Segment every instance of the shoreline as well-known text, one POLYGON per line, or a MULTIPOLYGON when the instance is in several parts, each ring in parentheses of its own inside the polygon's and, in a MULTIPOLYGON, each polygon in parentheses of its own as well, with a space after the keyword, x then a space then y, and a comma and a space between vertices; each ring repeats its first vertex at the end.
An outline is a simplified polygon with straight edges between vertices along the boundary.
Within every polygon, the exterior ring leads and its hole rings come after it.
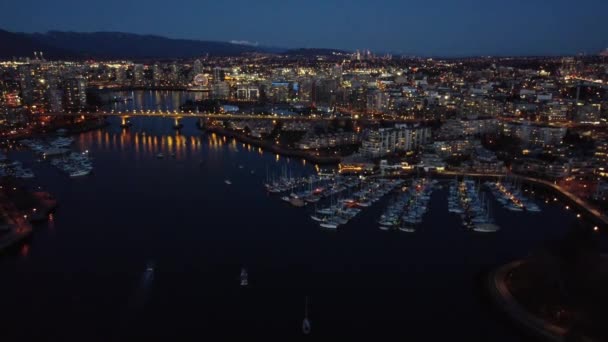
POLYGON ((250 137, 240 133, 220 128, 206 128, 207 132, 213 133, 230 138, 234 138, 241 142, 246 143, 283 156, 291 157, 302 158, 312 163, 322 165, 335 165, 341 163, 341 157, 317 156, 305 151, 290 149, 273 144, 269 142, 250 137))
POLYGON ((14 247, 19 245, 33 235, 33 230, 30 226, 26 228, 21 228, 25 231, 19 232, 18 233, 15 229, 11 229, 7 234, 0 236, 0 254, 1 254, 14 247))
POLYGON ((506 285, 505 278, 508 276, 509 272, 523 264, 524 260, 517 260, 509 263, 489 272, 485 280, 485 286, 490 296, 493 303, 512 321, 522 328, 538 337, 548 341, 563 342, 566 334, 568 330, 552 324, 546 321, 526 310, 513 296, 506 285))
POLYGON ((13 141, 24 139, 39 138, 48 136, 56 133, 56 131, 60 129, 64 129, 67 131, 65 135, 73 135, 95 130, 100 129, 106 127, 111 124, 103 118, 95 121, 88 121, 83 124, 73 124, 73 123, 53 125, 53 126, 46 127, 44 131, 37 131, 3 138, 4 140, 13 141))
MULTIPOLYGON (((508 276, 510 272, 524 264, 526 260, 517 260, 501 266, 489 272, 484 280, 485 287, 494 305, 506 315, 510 320, 521 328, 537 337, 547 341, 564 342, 570 340, 571 336, 568 336, 568 329, 549 322, 529 311, 513 296, 508 287, 505 280, 508 276)), ((597 340, 591 337, 584 335, 576 336, 577 340, 589 342, 596 342, 597 340)))

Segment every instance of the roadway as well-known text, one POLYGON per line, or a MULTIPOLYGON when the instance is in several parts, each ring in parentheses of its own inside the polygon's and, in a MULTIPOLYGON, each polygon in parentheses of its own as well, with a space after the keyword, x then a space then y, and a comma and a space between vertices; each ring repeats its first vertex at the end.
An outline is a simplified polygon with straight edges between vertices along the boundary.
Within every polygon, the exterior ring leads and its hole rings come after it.
POLYGON ((237 113, 233 114, 227 113, 203 113, 172 111, 142 111, 122 112, 109 111, 87 112, 75 112, 71 113, 65 112, 56 112, 46 113, 47 116, 62 116, 85 117, 119 117, 123 118, 142 117, 151 117, 174 118, 180 119, 189 117, 192 118, 209 119, 226 120, 240 120, 244 119, 255 120, 282 120, 315 121, 332 120, 339 117, 333 116, 310 116, 288 115, 266 115, 237 113))

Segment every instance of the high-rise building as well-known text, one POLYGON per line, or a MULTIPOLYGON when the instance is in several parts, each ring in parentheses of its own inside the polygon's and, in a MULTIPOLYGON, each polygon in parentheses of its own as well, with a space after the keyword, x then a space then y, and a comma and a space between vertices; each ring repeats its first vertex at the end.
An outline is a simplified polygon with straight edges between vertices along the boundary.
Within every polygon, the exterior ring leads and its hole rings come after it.
POLYGON ((193 78, 194 77, 202 73, 203 71, 203 67, 202 62, 198 59, 193 62, 192 71, 193 78))
POLYGON ((213 81, 217 83, 217 82, 221 82, 224 81, 225 76, 225 72, 222 68, 218 67, 215 67, 213 70, 213 81))
POLYGON ((253 101, 258 99, 259 97, 259 89, 257 86, 249 85, 245 85, 237 87, 237 91, 236 93, 237 99, 242 100, 248 100, 253 101))
POLYGON ((127 78, 126 72, 126 68, 120 66, 115 69, 115 75, 116 83, 120 85, 122 85, 126 84, 127 78))
POLYGON ((399 124, 392 128, 383 128, 368 132, 367 136, 363 141, 359 151, 363 156, 370 157, 377 157, 384 156, 388 154, 400 151, 405 151, 415 149, 424 144, 428 143, 430 136, 430 128, 421 126, 415 127, 404 124, 399 124))
POLYGON ((22 65, 19 69, 21 96, 24 104, 35 110, 39 110, 44 109, 45 105, 47 102, 47 89, 48 87, 47 82, 38 66, 30 65, 22 65))
POLYGON ((172 85, 176 85, 179 83, 180 79, 180 70, 178 66, 179 65, 173 64, 170 66, 169 81, 172 85))
POLYGON ((60 88, 59 82, 59 77, 55 76, 49 76, 47 82, 48 86, 46 92, 47 92, 46 96, 47 100, 47 109, 51 112, 61 112, 63 109, 63 92, 60 88))
POLYGON ((164 80, 163 73, 164 75, 164 72, 162 68, 158 64, 154 64, 152 69, 153 79, 154 86, 161 86, 164 80))
POLYGON ((140 64, 135 64, 133 68, 133 85, 136 86, 143 86, 145 82, 144 81, 144 65, 140 64))
POLYGON ((65 97, 64 106, 67 110, 73 111, 77 111, 82 110, 86 107, 86 80, 82 77, 77 77, 66 79, 64 93, 65 97))
POLYGON ((217 99, 227 99, 230 95, 230 88, 227 82, 218 82, 213 84, 212 89, 212 96, 217 99))
POLYGON ((368 111, 374 112, 378 112, 382 113, 387 111, 389 107, 389 99, 388 95, 384 92, 377 90, 375 90, 368 94, 367 99, 367 107, 368 111))

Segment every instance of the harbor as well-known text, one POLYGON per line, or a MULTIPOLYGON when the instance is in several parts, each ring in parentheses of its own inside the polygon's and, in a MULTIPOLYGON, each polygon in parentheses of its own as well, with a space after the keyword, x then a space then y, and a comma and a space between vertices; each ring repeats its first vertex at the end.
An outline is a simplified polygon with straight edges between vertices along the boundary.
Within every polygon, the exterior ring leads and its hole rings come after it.
MULTIPOLYGON (((481 269, 519 258, 549 239, 561 236, 581 211, 565 210, 565 201, 553 201, 553 195, 522 184, 518 199, 537 203, 541 212, 511 211, 496 198, 486 181, 507 183, 506 179, 455 176, 412 175, 402 178, 341 176, 299 159, 275 155, 247 144, 198 131, 190 121, 179 133, 153 118, 145 124, 137 121, 127 130, 117 124, 105 129, 75 136, 67 154, 49 159, 70 159, 70 153, 88 152, 96 170, 88 176, 73 178, 30 148, 7 152, 7 159, 31 168, 36 177, 22 180, 32 184, 48 184, 45 190, 53 194, 61 205, 50 221, 40 224, 21 250, 3 258, 0 267, 6 278, 0 289, 15 294, 5 303, 8 309, 53 326, 68 319, 78 325, 73 334, 80 334, 94 327, 93 320, 113 327, 104 337, 110 339, 117 334, 143 338, 165 333, 164 326, 183 327, 195 321, 180 310, 183 301, 206 317, 205 326, 214 333, 227 330, 225 316, 242 329, 275 337, 300 338, 304 316, 310 323, 312 336, 404 336, 399 323, 410 322, 415 333, 446 340, 451 334, 421 329, 436 316, 436 308, 427 306, 430 300, 449 304, 458 319, 447 323, 447 329, 470 339, 514 340, 520 336, 494 317, 470 290, 481 269), (500 229, 491 234, 475 231, 475 220, 490 218, 500 229), (361 332, 349 333, 347 327, 368 322, 371 316, 380 319, 361 332), (473 226, 464 226, 461 214, 449 210, 462 208, 465 201, 473 226), (440 292, 432 285, 449 281, 452 287, 440 292), (146 311, 131 309, 129 302, 142 301, 146 311), (68 302, 72 310, 56 312, 57 304, 68 302), (304 297, 310 297, 310 312, 303 314, 304 297), (126 316, 132 324, 122 325, 116 313, 126 316), (493 334, 478 330, 479 325, 492 327, 493 334), (53 277, 66 272, 71 278, 53 277), (165 312, 176 312, 169 319, 165 312), (142 276, 147 287, 142 291, 142 276)), ((24 331, 18 321, 9 321, 11 329, 24 331)), ((519 185, 509 189, 514 196, 519 185)), ((229 336, 244 336, 236 331, 229 336)))

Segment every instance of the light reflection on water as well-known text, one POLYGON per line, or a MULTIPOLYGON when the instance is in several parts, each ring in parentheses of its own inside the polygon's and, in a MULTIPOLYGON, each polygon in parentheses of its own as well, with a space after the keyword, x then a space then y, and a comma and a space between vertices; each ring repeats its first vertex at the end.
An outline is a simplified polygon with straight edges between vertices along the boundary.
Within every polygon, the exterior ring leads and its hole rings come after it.
MULTIPOLYGON (((123 152, 129 149, 133 148, 137 157, 145 156, 148 157, 152 154, 162 153, 169 154, 175 153, 175 157, 179 159, 185 157, 188 151, 201 151, 203 144, 203 139, 205 139, 209 147, 213 150, 220 149, 226 145, 226 141, 215 136, 202 137, 200 136, 185 136, 176 131, 173 135, 152 135, 137 131, 133 132, 125 129, 121 132, 104 132, 100 131, 90 134, 83 134, 78 137, 78 144, 81 146, 93 146, 103 149, 117 149, 123 152)), ((232 150, 237 151, 236 144, 233 140, 230 144, 232 150)), ((247 150, 252 151, 249 147, 247 150)))
POLYGON ((302 297, 313 292, 316 304, 311 314, 318 337, 359 337, 360 332, 387 339, 392 336, 428 336, 427 340, 449 340, 456 336, 471 340, 521 341, 479 302, 474 280, 481 269, 528 254, 548 239, 558 237, 574 216, 550 202, 540 215, 515 214, 496 208, 496 218, 504 229, 493 235, 477 235, 463 230, 457 217, 447 213, 446 188, 433 195, 426 221, 416 235, 379 231, 377 221, 386 205, 382 202, 365 210, 357 219, 335 232, 322 231, 308 216, 314 208, 295 209, 263 191, 264 169, 283 175, 288 166, 295 176, 314 172, 314 164, 289 159, 213 134, 204 134, 194 128, 194 120, 185 120, 182 131, 172 130, 172 119, 134 118, 132 128, 121 130, 116 119, 109 128, 77 135, 77 150, 90 149, 95 169, 92 176, 74 180, 49 167, 37 173, 62 203, 53 222, 57 230, 39 229, 27 254, 19 260, 3 259, 0 288, 7 295, 3 307, 12 312, 5 327, 24 336, 31 324, 53 326, 47 339, 60 340, 74 331, 60 328, 70 321, 76 332, 82 335, 116 325, 116 316, 131 304, 132 310, 125 313, 129 321, 116 334, 124 339, 132 332, 148 338, 175 334, 175 340, 185 340, 201 333, 180 330, 186 326, 197 327, 212 319, 207 329, 258 337, 274 332, 289 341, 301 336, 302 297), (237 276, 244 263, 256 282, 241 295, 237 276), (426 330, 427 326, 437 322, 437 302, 451 318, 441 322, 445 329, 426 330), (156 272, 148 275, 143 267, 151 257, 159 264, 156 272), (63 304, 76 295, 85 299, 63 308, 63 304), (160 151, 166 156, 163 162, 155 157, 160 151), (188 308, 197 310, 200 314, 190 316, 188 308), (230 187, 223 183, 228 177, 234 182, 230 187), (172 152, 179 163, 169 161, 172 152), (254 330, 266 326, 266 331, 254 330))

